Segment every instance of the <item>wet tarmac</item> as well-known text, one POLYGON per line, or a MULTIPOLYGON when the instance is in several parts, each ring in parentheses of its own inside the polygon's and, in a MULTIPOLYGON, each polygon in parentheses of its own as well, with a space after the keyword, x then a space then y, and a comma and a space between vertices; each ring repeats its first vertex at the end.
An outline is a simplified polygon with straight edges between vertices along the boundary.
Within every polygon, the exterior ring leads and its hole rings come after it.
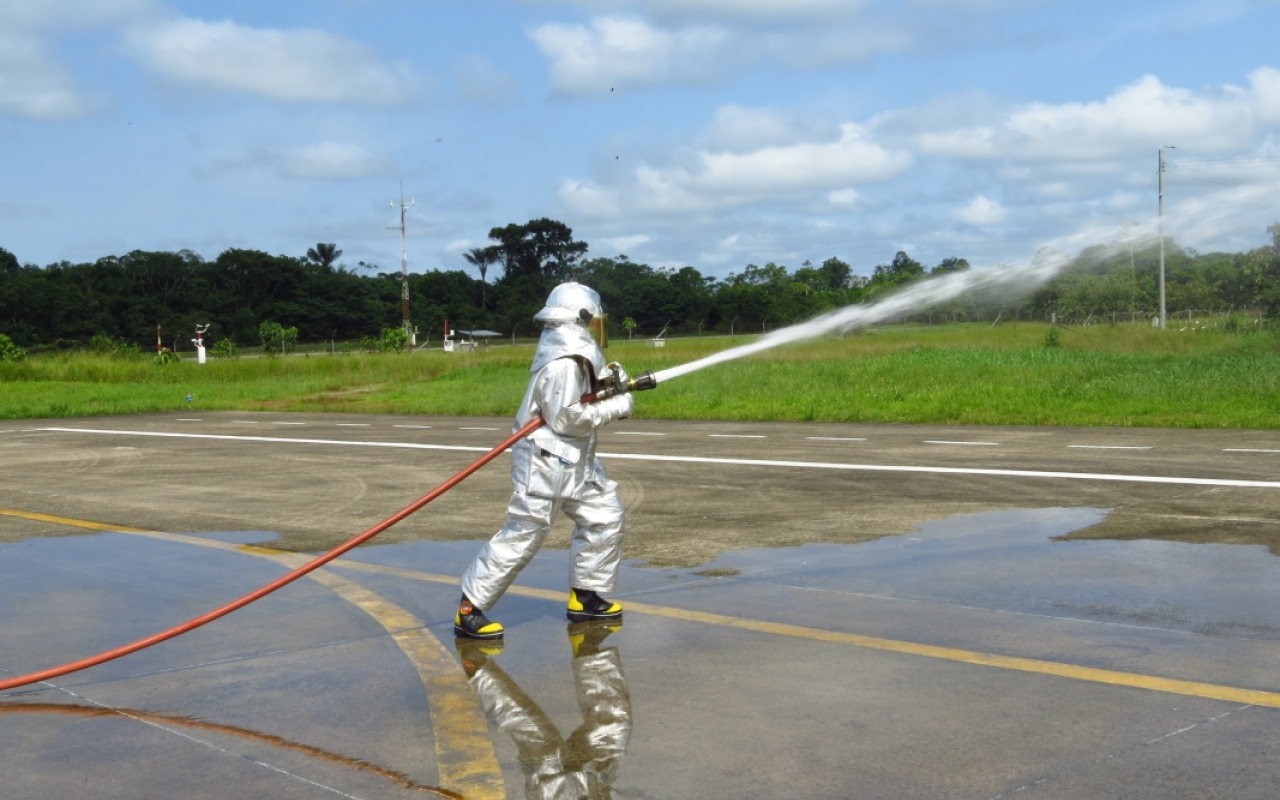
MULTIPOLYGON (((1105 520, 1107 509, 1073 506, 992 512, 935 519, 909 534, 859 543, 734 550, 696 567, 659 569, 625 564, 618 597, 628 608, 621 628, 567 625, 562 613, 567 553, 544 549, 492 614, 509 629, 505 646, 455 648, 451 625, 457 575, 477 550, 474 542, 407 542, 363 547, 325 571, 193 633, 121 660, 0 696, 0 781, 11 798, 292 797, 967 798, 1271 798, 1280 793, 1280 715, 1280 621, 1280 561, 1261 546, 1057 539, 1105 520)), ((87 655, 181 622, 281 574, 271 530, 160 536, 97 532, 0 544, 0 671, 14 675, 87 655)))

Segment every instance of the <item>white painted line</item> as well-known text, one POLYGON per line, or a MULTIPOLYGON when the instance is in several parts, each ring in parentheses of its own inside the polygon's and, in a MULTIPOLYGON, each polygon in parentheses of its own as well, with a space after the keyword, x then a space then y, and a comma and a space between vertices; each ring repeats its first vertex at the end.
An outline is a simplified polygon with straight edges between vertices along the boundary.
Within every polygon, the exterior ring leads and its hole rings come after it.
POLYGON ((459 430, 469 430, 492 431, 498 431, 498 428, 488 427, 460 427, 459 430))
POLYGON ((987 446, 999 446, 999 443, 989 442, 963 441, 939 441, 927 440, 924 442, 929 444, 952 445, 964 445, 987 446))
POLYGON ((1089 445, 1069 445, 1068 448, 1081 449, 1106 449, 1129 450, 1149 450, 1154 448, 1151 446, 1111 446, 1089 445))
POLYGON ((764 435, 746 435, 724 434, 709 434, 708 436, 712 438, 740 438, 759 439, 768 438, 764 435))
POLYGON ((665 436, 665 433, 653 432, 623 431, 615 431, 613 435, 625 435, 648 436, 665 436))
POLYGON ((425 425, 401 425, 393 425, 393 427, 398 428, 425 429, 429 429, 433 426, 425 425))
POLYGON ((186 422, 190 422, 203 421, 202 419, 184 418, 179 418, 175 420, 177 421, 186 422))
POLYGON ((164 432, 89 429, 54 428, 37 429, 43 431, 116 435, 128 435, 255 442, 307 444, 319 444, 345 446, 385 447, 405 449, 417 449, 486 452, 492 448, 469 446, 458 446, 389 442, 329 440, 325 439, 197 434, 191 434, 164 432))
POLYGON ((258 421, 233 420, 232 423, 243 424, 258 424, 258 421))
POLYGON ((1260 453, 1280 453, 1280 449, 1259 449, 1237 448, 1224 448, 1222 452, 1237 452, 1260 453))
POLYGON ((867 438, 839 437, 806 436, 806 440, 827 441, 867 441, 867 438))
POLYGON ((287 422, 273 421, 272 424, 279 425, 289 425, 296 426, 305 425, 305 422, 287 422))
POLYGON ((337 426, 356 427, 366 427, 371 426, 371 423, 336 423, 337 426))
MULTIPOLYGON (((1270 481, 1047 471, 884 465, 677 456, 600 452, 599 457, 626 460, 801 469, 965 475, 1066 479, 1182 485, 1280 489, 1280 481, 1270 481)), ((327 445, 480 452, 486 452, 492 448, 391 442, 330 440, 321 439, 174 433, 166 432, 66 428, 50 427, 35 430, 43 432, 141 436, 298 444, 323 444, 327 445)))

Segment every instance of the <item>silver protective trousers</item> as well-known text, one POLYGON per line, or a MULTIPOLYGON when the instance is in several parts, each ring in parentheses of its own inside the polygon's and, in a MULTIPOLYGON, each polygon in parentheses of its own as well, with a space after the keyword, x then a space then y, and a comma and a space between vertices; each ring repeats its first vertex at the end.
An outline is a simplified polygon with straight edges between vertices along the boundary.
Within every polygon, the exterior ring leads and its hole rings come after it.
POLYGON ((620 562, 625 514, 614 483, 605 478, 603 486, 589 480, 578 498, 546 498, 533 496, 517 491, 511 496, 505 527, 487 542, 461 578, 461 591, 473 604, 486 611, 491 609, 543 544, 557 515, 562 512, 575 523, 571 543, 569 587, 611 594, 615 586, 620 562))

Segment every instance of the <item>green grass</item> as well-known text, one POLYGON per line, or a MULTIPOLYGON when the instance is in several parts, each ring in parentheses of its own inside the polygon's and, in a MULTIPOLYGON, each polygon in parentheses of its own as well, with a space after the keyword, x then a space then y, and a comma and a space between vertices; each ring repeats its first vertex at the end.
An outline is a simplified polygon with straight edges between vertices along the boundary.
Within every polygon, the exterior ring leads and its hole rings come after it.
MULTIPOLYGON (((1044 348, 1046 325, 1020 323, 989 328, 986 324, 900 329, 806 342, 686 375, 638 398, 637 416, 651 418, 1042 425, 1267 428, 1280 426, 1280 342, 1270 334, 1238 335, 1102 325, 1063 331, 1062 348, 1044 348)), ((499 347, 471 354, 349 355, 215 360, 201 367, 190 360, 167 366, 81 354, 32 358, 20 363, 0 363, 0 419, 42 418, 186 409, 185 395, 192 392, 194 409, 364 412, 464 415, 512 415, 527 383, 531 347, 499 347)), ((750 339, 718 338, 672 340, 662 349, 614 340, 607 354, 635 372, 678 365, 750 339)))

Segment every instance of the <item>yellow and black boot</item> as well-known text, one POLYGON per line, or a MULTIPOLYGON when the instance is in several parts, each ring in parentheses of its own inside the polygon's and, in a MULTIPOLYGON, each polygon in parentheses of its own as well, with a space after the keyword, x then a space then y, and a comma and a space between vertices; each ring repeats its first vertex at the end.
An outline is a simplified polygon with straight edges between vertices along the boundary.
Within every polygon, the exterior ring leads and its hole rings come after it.
POLYGON ((502 624, 489 621, 483 612, 463 595, 455 621, 455 634, 459 637, 472 639, 489 640, 502 639, 504 635, 504 629, 502 624))
POLYGON ((596 620, 621 619, 623 606, 600 597, 595 591, 574 588, 570 590, 567 608, 567 618, 573 622, 580 622, 596 620))

